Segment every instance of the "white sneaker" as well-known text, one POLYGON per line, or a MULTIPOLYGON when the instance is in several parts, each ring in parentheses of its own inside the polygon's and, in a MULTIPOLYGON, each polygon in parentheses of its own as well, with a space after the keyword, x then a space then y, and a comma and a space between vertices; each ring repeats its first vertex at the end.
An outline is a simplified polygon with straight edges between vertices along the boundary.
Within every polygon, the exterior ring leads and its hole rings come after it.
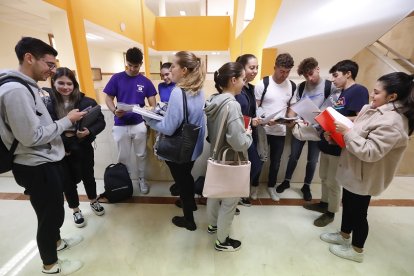
POLYGON ((148 194, 149 192, 149 187, 146 183, 144 178, 139 178, 138 183, 139 183, 139 187, 142 194, 148 194))
POLYGON ((58 260, 58 261, 52 268, 48 270, 42 269, 42 272, 46 274, 61 275, 68 275, 80 269, 83 265, 84 264, 80 261, 74 260, 58 260))
POLYGON ((278 196, 276 191, 274 187, 268 187, 268 192, 272 200, 278 202, 280 199, 280 197, 278 196))
POLYGON ((258 196, 258 187, 252 186, 251 185, 251 189, 250 198, 254 200, 257 200, 258 196))
POLYGON ((82 240, 83 242, 83 237, 78 235, 74 236, 69 238, 61 239, 61 244, 57 247, 57 251, 58 253, 63 251, 67 249, 69 249, 75 246, 81 242, 82 240))
POLYGON ((356 251, 355 250, 351 245, 345 244, 340 245, 334 244, 329 247, 330 252, 339 257, 357 262, 361 263, 362 262, 363 262, 364 253, 362 252, 360 253, 356 251))
POLYGON ((341 235, 339 231, 338 232, 332 233, 324 233, 320 235, 320 239, 328 243, 340 245, 350 245, 351 243, 351 238, 346 239, 341 235))

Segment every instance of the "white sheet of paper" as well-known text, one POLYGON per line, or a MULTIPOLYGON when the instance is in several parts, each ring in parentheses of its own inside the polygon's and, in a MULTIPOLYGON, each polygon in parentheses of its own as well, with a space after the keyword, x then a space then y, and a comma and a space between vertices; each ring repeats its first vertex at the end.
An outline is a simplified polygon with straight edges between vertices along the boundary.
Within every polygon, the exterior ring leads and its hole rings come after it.
POLYGON ((327 110, 332 116, 335 120, 340 122, 344 124, 349 128, 352 128, 354 124, 351 120, 340 113, 331 107, 328 107, 327 110))
POLYGON ((117 109, 125 111, 133 111, 133 109, 135 105, 131 104, 126 104, 121 102, 117 102, 117 106, 116 104, 117 109))
POLYGON ((291 106, 291 109, 306 121, 312 124, 317 124, 317 122, 313 119, 320 113, 320 109, 307 97, 303 97, 302 99, 291 106))
POLYGON ((144 108, 142 108, 138 106, 134 106, 132 111, 135 113, 139 114, 145 117, 151 118, 157 120, 162 120, 163 118, 164 117, 160 115, 148 110, 144 108))

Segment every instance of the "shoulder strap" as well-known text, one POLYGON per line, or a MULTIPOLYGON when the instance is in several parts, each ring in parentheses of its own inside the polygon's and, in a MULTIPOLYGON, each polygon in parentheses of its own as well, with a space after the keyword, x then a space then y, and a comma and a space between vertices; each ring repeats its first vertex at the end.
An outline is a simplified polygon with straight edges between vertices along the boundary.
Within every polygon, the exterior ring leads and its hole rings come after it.
POLYGON ((182 89, 183 103, 183 108, 184 118, 183 122, 187 123, 188 125, 188 114, 187 103, 186 94, 184 90, 182 88, 181 91, 182 89))
POLYGON ((302 97, 304 90, 306 82, 304 81, 302 82, 301 82, 299 86, 298 91, 299 98, 303 98, 302 97))
POLYGON ((324 93, 324 98, 327 99, 330 95, 331 94, 331 90, 332 82, 328 80, 325 80, 324 93))
POLYGON ((222 120, 220 124, 219 130, 216 141, 213 151, 213 159, 215 159, 216 154, 219 141, 220 140, 224 125, 225 121, 226 122, 229 110, 229 106, 227 103, 226 107, 226 111, 225 109, 224 114, 222 120))
MULTIPOLYGON (((28 89, 32 96, 36 104, 34 92, 33 91, 26 81, 23 80, 23 79, 16 77, 8 77, 0 81, 0 86, 6 83, 12 82, 16 82, 20 83, 26 87, 28 89)), ((16 139, 14 139, 10 149, 9 152, 9 154, 13 155, 16 149, 18 144, 18 140, 16 139)))
POLYGON ((296 85, 293 81, 289 80, 291 84, 292 90, 292 94, 289 100, 288 105, 289 107, 290 105, 290 103, 294 95, 294 93, 296 89, 296 85))
POLYGON ((269 83, 269 76, 265 76, 263 79, 264 89, 262 93, 262 94, 259 107, 263 106, 262 105, 265 94, 266 94, 269 83))
POLYGON ((6 83, 11 82, 16 82, 20 83, 26 87, 28 89, 32 96, 35 102, 35 96, 33 91, 27 82, 20 78, 16 77, 8 77, 0 81, 0 86, 6 83))

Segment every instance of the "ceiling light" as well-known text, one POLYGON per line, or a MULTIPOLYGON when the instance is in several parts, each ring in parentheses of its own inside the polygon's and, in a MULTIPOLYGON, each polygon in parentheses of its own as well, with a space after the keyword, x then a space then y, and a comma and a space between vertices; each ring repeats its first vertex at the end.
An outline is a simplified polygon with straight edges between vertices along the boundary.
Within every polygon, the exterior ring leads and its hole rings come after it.
POLYGON ((179 12, 181 16, 186 16, 186 12, 182 10, 179 12))
POLYGON ((100 36, 90 33, 86 33, 86 38, 92 40, 103 40, 104 38, 100 36))

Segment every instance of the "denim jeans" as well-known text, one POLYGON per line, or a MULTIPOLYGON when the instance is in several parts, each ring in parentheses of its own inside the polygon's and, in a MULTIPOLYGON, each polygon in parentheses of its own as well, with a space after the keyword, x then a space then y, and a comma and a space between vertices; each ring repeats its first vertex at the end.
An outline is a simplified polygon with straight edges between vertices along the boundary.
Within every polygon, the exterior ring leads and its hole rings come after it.
POLYGON ((285 136, 284 136, 267 135, 267 139, 269 147, 269 153, 270 161, 269 170, 268 183, 268 187, 274 187, 276 183, 277 179, 278 172, 280 165, 281 155, 282 157, 284 146, 285 140, 285 136))
MULTIPOLYGON (((308 145, 308 152, 307 157, 306 172, 305 176, 304 183, 310 185, 313 179, 315 171, 318 161, 320 152, 317 141, 307 141, 308 145)), ((290 181, 299 159, 302 152, 303 147, 306 141, 301 141, 292 136, 291 145, 291 153, 289 158, 285 175, 285 180, 290 181)))

